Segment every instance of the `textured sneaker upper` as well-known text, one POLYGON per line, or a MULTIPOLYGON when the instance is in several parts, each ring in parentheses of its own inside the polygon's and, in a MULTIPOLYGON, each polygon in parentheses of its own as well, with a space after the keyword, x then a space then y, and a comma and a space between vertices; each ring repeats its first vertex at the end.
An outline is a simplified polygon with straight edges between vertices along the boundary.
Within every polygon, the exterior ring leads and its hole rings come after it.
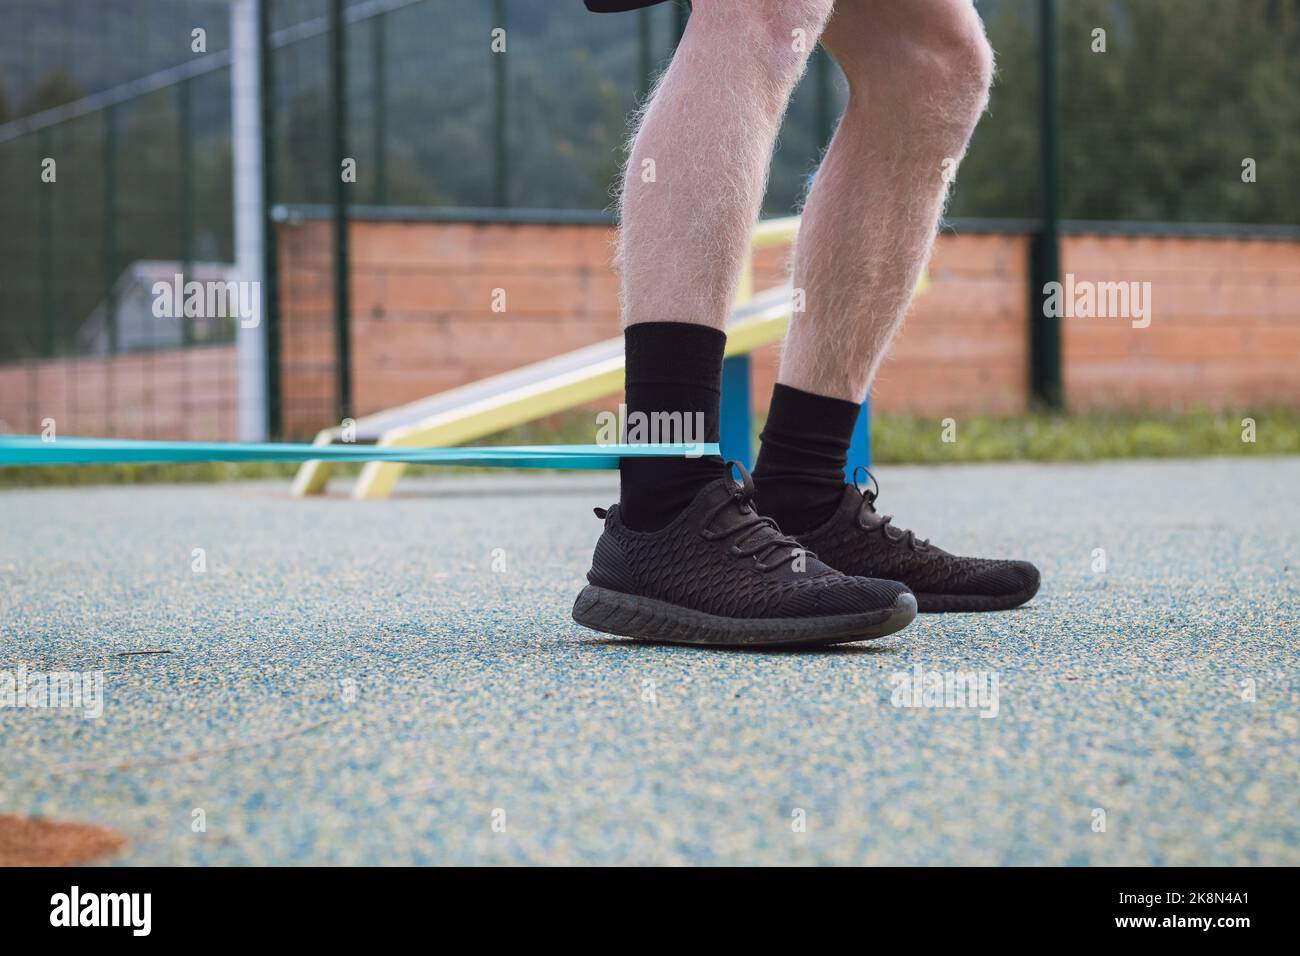
POLYGON ((735 618, 814 617, 868 612, 891 607, 907 588, 896 582, 851 577, 829 568, 792 539, 782 535, 771 520, 759 517, 750 502, 752 486, 746 473, 742 485, 725 478, 707 485, 681 515, 665 528, 654 532, 637 532, 622 524, 617 504, 606 513, 605 528, 597 544, 588 581, 597 586, 654 599, 716 615, 735 618))
POLYGON ((973 558, 954 555, 926 542, 916 541, 912 533, 892 528, 887 517, 876 512, 872 497, 863 494, 853 485, 846 485, 841 503, 832 517, 819 527, 798 536, 800 543, 818 554, 826 563, 847 574, 886 578, 903 582, 916 594, 1001 596, 1019 593, 1038 586, 1039 573, 1033 565, 1025 561, 973 558))

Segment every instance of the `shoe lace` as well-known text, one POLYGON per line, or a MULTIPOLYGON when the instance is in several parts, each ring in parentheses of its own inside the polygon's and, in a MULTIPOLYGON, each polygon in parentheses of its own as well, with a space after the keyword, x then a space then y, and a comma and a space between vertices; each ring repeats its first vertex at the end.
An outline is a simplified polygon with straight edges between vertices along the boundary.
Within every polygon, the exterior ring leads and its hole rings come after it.
MULTIPOLYGON (((853 470, 853 486, 862 496, 863 500, 859 513, 859 523, 866 527, 864 518, 867 513, 878 514, 874 506, 881 490, 878 481, 870 470, 864 466, 859 465, 853 470), (859 472, 863 472, 870 483, 863 489, 859 476, 859 472)), ((915 551, 926 550, 930 545, 929 539, 917 540, 913 531, 896 527, 891 525, 893 515, 880 515, 879 526, 885 538, 894 543, 904 542, 915 551)))
POLYGON ((715 505, 705 517, 700 533, 706 540, 717 540, 734 537, 730 552, 737 557, 755 557, 757 567, 764 572, 775 570, 800 555, 815 557, 796 540, 783 534, 774 520, 759 514, 753 504, 755 488, 752 476, 739 461, 727 461, 726 466, 726 479, 729 485, 730 498, 715 505), (712 530, 711 526, 718 514, 731 506, 750 516, 747 520, 721 531, 712 530), (733 467, 740 474, 738 479, 732 476, 733 467))

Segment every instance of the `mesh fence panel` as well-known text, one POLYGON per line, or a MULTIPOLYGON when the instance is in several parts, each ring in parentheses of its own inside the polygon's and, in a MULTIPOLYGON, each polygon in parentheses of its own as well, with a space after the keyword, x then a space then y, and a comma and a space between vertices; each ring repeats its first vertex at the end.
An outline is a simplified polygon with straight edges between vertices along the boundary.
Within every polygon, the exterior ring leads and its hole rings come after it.
MULTIPOLYGON (((227 0, 7 0, 0 17, 0 219, 0 390, 44 386, 35 375, 2 377, 23 361, 230 344, 234 323, 178 323, 164 334, 129 317, 141 308, 140 283, 130 278, 145 262, 186 270, 233 259, 230 70, 217 69, 37 130, 24 131, 25 118, 202 57, 191 49, 193 29, 205 29, 208 57, 228 49, 230 25, 227 0), (57 183, 40 181, 45 159, 57 161, 57 183)), ((592 17, 577 0, 349 0, 346 42, 348 155, 356 160, 357 180, 347 195, 355 205, 608 209, 619 174, 629 118, 674 46, 679 15, 670 3, 636 14, 592 17), (507 28, 505 57, 490 49, 494 26, 507 28)), ((1300 12, 1298 0, 1061 0, 1059 18, 1063 211, 1066 218, 1187 222, 1289 223, 1300 204, 1300 12), (1252 189, 1239 174, 1249 160, 1269 189, 1252 189)), ((979 0, 999 62, 998 83, 957 182, 949 212, 952 217, 1033 218, 1039 207, 1038 0, 979 0)), ((273 30, 275 199, 286 204, 328 204, 339 172, 333 150, 327 0, 267 0, 273 30)), ((778 143, 765 210, 771 215, 795 212, 847 91, 837 68, 820 52, 794 96, 778 143)), ((322 315, 321 340, 312 353, 329 392, 328 315, 322 315)), ((330 262, 321 263, 321 281, 328 290, 330 262)))
POLYGON ((186 261, 228 262, 231 255, 230 89, 228 69, 130 95, 118 95, 122 85, 223 52, 229 44, 229 8, 225 0, 128 0, 91 4, 66 0, 10 0, 0 12, 0 199, 0 417, 8 430, 36 432, 49 417, 61 433, 205 437, 232 429, 235 403, 233 363, 220 354, 190 355, 183 347, 193 342, 230 346, 233 325, 210 322, 192 337, 187 322, 149 322, 148 282, 158 275, 189 270, 186 261), (200 404, 204 410, 185 425, 185 414, 200 404), (48 111, 63 107, 62 118, 50 122, 48 111), (196 391, 215 381, 216 387, 199 397, 196 391))

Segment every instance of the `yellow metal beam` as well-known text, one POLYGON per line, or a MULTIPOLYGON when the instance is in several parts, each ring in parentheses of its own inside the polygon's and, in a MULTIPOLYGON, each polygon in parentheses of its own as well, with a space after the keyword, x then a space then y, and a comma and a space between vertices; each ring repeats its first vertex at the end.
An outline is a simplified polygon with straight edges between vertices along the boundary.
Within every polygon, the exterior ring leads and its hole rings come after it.
POLYGON ((760 249, 790 243, 797 237, 800 221, 799 217, 783 217, 759 222, 754 229, 751 238, 751 250, 756 251, 760 249))
MULTIPOLYGON (((623 359, 619 358, 577 371, 562 381, 549 380, 446 412, 412 425, 394 429, 382 436, 376 444, 382 446, 413 447, 440 447, 456 445, 595 400, 621 390, 623 383, 623 359)), ((404 463, 369 462, 364 467, 352 497, 360 499, 386 497, 402 474, 404 463)))
MULTIPOLYGON (((333 468, 332 463, 320 460, 303 462, 296 474, 291 491, 293 498, 323 493, 333 468)), ((313 442, 314 445, 331 445, 335 433, 335 429, 325 429, 318 433, 313 442)))

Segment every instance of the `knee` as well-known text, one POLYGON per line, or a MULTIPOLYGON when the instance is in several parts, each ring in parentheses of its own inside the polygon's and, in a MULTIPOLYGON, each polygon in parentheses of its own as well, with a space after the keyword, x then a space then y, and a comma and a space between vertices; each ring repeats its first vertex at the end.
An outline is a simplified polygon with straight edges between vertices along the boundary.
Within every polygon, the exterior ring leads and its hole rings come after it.
POLYGON ((891 5, 891 11, 864 21, 856 35, 841 36, 834 22, 827 36, 828 45, 844 68, 854 98, 861 102, 866 95, 876 95, 883 90, 910 113, 967 135, 986 107, 994 72, 994 54, 972 0, 921 0, 915 3, 891 5))
POLYGON ((965 113, 972 123, 986 108, 994 71, 994 53, 985 33, 982 21, 969 0, 954 0, 946 5, 947 14, 936 19, 930 31, 923 31, 919 41, 923 46, 922 53, 933 78, 929 92, 952 97, 955 108, 965 113))

